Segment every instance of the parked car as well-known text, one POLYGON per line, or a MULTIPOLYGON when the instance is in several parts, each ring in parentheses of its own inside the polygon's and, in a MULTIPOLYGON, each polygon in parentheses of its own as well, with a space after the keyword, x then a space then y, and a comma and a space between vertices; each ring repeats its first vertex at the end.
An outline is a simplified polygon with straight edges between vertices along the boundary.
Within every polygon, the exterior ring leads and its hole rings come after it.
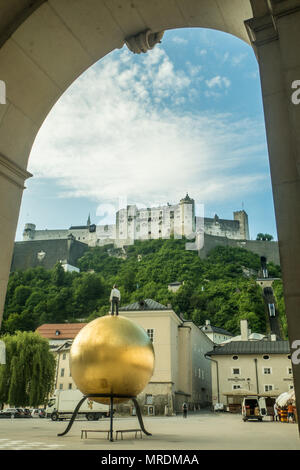
POLYGON ((31 415, 33 418, 38 417, 39 417, 39 415, 40 409, 33 409, 31 413, 31 415))
POLYGON ((1 417, 10 417, 19 418, 25 415, 24 414, 22 411, 22 410, 15 408, 8 408, 4 410, 2 410, 1 415, 1 417))
POLYGON ((33 418, 38 418, 36 417, 43 418, 46 416, 45 409, 40 409, 40 408, 38 409, 34 409, 32 410, 31 415, 33 418))
POLYGON ((265 398, 256 396, 249 396, 244 398, 242 405, 242 418, 244 422, 248 420, 255 420, 262 421, 263 417, 267 415, 266 401, 265 398))
POLYGON ((214 411, 224 411, 225 409, 224 404, 222 403, 216 403, 214 406, 214 411))
POLYGON ((27 408, 23 408, 22 410, 24 414, 24 417, 31 417, 31 410, 27 408))

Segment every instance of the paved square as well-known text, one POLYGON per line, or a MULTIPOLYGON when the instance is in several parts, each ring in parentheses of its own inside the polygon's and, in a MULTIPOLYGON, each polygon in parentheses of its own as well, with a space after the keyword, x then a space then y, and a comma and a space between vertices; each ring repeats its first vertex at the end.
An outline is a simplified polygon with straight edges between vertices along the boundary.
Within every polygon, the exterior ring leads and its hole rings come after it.
MULTIPOLYGON (((281 450, 300 450, 300 441, 297 424, 262 421, 261 423, 256 421, 244 423, 240 415, 225 413, 214 414, 210 412, 203 411, 193 414, 189 414, 185 420, 182 416, 170 417, 144 417, 145 428, 153 435, 135 439, 133 433, 124 435, 124 440, 119 440, 112 442, 106 439, 106 433, 91 433, 87 439, 81 439, 81 429, 109 429, 109 419, 104 419, 94 422, 83 420, 76 421, 68 434, 61 437, 56 436, 66 428, 67 422, 53 422, 47 419, 0 419, 0 450, 42 449, 65 450, 142 450, 232 450, 238 449, 281 450)), ((134 417, 127 417, 114 419, 114 430, 136 428, 138 420, 134 417)))

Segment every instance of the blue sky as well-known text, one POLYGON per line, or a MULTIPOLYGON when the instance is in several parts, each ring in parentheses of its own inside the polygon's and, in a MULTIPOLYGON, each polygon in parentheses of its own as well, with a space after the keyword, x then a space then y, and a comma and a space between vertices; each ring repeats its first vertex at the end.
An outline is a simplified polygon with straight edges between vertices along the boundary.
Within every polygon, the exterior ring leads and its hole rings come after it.
POLYGON ((249 45, 226 33, 201 28, 166 31, 162 43, 146 54, 134 55, 125 47, 113 52, 94 65, 73 83, 52 109, 39 132, 32 149, 28 169, 35 175, 26 184, 20 214, 16 240, 21 240, 24 223, 35 223, 38 229, 67 228, 71 225, 85 224, 89 213, 93 223, 113 223, 115 210, 127 203, 145 207, 178 202, 188 192, 198 205, 203 204, 205 216, 212 217, 216 212, 220 218, 232 218, 233 211, 244 208, 248 212, 251 238, 255 238, 258 232, 271 233, 277 240, 258 68, 255 56, 249 45))

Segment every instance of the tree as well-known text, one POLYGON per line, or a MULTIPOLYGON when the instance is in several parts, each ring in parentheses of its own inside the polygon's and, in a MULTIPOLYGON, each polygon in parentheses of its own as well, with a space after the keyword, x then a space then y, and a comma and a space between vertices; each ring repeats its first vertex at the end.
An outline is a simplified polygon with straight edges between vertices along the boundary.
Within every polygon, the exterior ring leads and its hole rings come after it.
POLYGON ((274 294, 276 301, 276 305, 279 312, 279 316, 282 334, 283 338, 288 339, 288 330, 286 313, 285 306, 285 301, 284 296, 283 285, 282 280, 276 280, 278 281, 274 281, 272 286, 274 294))
MULTIPOLYGON (((263 299, 255 280, 261 265, 261 256, 239 247, 226 247, 218 246, 211 250, 206 259, 202 259, 193 251, 187 251, 185 247, 186 239, 172 239, 165 240, 138 241, 121 251, 112 245, 89 248, 79 262, 81 273, 65 273, 59 262, 54 269, 48 271, 40 267, 12 273, 9 280, 2 327, 4 331, 11 334, 18 330, 34 330, 43 323, 59 323, 67 320, 75 321, 79 318, 90 320, 108 312, 109 308, 109 296, 113 284, 118 284, 121 294, 121 306, 143 299, 151 298, 164 305, 171 304, 176 314, 183 313, 186 318, 193 318, 197 324, 203 324, 206 319, 210 319, 213 325, 238 334, 240 318, 248 318, 251 329, 264 333, 265 329, 265 312, 263 299), (175 294, 168 290, 168 284, 175 281, 185 282, 175 294)), ((267 263, 268 272, 273 276, 280 278, 280 267, 267 263)), ((280 318, 283 327, 285 323, 283 312, 280 318)), ((267 234, 261 234, 264 239, 267 234)))
POLYGON ((60 262, 57 262, 54 267, 52 273, 52 280, 55 286, 59 287, 63 286, 65 278, 65 272, 60 262))
POLYGON ((258 233, 256 239, 256 240, 265 241, 269 241, 273 240, 273 236, 269 234, 258 233))
POLYGON ((41 337, 36 333, 19 331, 13 335, 6 334, 0 338, 5 343, 6 349, 6 364, 0 366, 0 402, 23 407, 27 406, 36 407, 45 403, 49 395, 53 391, 56 364, 54 356, 50 351, 48 341, 41 337))

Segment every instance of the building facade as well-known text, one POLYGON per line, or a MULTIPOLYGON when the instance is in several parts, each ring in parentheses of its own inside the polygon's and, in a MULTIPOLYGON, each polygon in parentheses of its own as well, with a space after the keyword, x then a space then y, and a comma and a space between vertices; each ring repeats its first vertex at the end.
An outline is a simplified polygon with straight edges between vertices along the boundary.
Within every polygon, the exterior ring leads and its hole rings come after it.
POLYGON ((54 388, 60 390, 74 390, 77 388, 75 382, 74 382, 70 373, 69 358, 71 345, 74 339, 79 332, 87 323, 61 323, 59 324, 46 324, 42 325, 36 329, 36 332, 44 338, 48 339, 50 349, 54 354, 56 361, 55 381, 54 388))
POLYGON ((209 320, 206 320, 206 321, 205 325, 200 327, 200 328, 208 337, 213 343, 218 344, 222 343, 227 340, 230 340, 233 336, 233 334, 221 328, 212 326, 209 320))
POLYGON ((132 320, 141 326, 147 332, 153 343, 155 355, 155 367, 153 376, 143 392, 137 397, 143 410, 147 415, 149 407, 156 414, 172 414, 180 412, 184 402, 188 403, 190 409, 206 406, 211 403, 211 362, 204 356, 213 346, 211 340, 191 321, 187 321, 178 317, 171 307, 164 306, 150 299, 147 299, 141 303, 137 302, 120 309, 120 314, 132 320))
POLYGON ((291 359, 289 345, 288 341, 272 341, 260 340, 258 341, 233 341, 222 346, 218 346, 206 355, 212 360, 212 394, 213 406, 217 403, 223 403, 225 406, 236 405, 238 410, 244 395, 262 395, 273 399, 273 403, 276 397, 282 393, 291 390, 294 386, 291 359))

